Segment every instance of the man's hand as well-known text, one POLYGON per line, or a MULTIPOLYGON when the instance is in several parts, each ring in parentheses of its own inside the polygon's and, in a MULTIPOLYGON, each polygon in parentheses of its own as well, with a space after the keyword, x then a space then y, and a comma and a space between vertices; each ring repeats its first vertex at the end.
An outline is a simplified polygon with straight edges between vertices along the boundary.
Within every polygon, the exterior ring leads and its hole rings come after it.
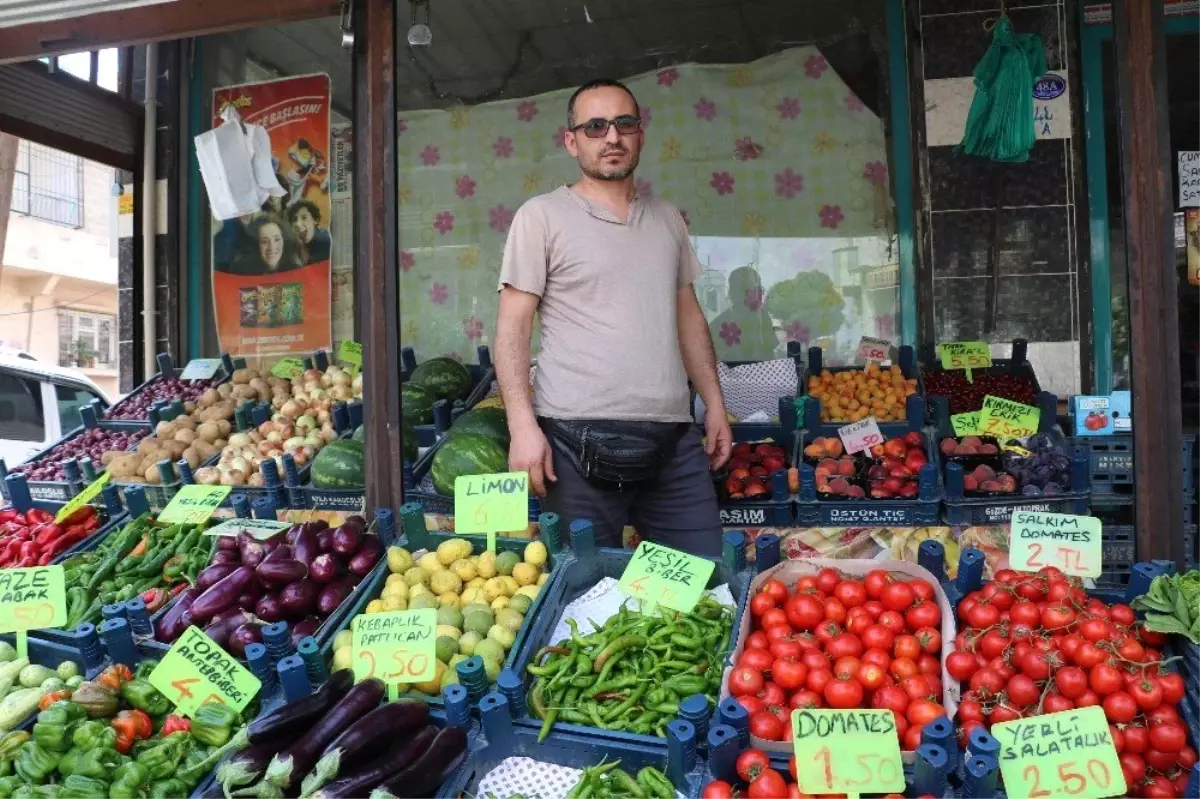
POLYGON ((508 458, 509 470, 514 472, 523 471, 528 472, 532 489, 537 496, 542 497, 546 496, 546 478, 553 482, 557 480, 553 467, 552 451, 542 430, 536 424, 521 430, 512 431, 508 458))
POLYGON ((705 451, 709 459, 710 471, 715 471, 722 467, 730 458, 732 447, 732 434, 724 406, 707 409, 705 416, 705 451))

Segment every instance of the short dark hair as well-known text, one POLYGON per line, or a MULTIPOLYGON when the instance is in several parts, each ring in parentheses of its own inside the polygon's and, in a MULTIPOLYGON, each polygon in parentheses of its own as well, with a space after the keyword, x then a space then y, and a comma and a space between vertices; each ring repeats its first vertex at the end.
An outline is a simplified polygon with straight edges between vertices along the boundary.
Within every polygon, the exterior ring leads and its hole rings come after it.
POLYGON ((307 199, 303 199, 294 202, 289 205, 286 210, 286 214, 288 221, 294 223, 296 216, 301 209, 307 209, 315 222, 319 224, 321 220, 321 215, 318 206, 313 202, 307 199))
POLYGON ((609 78, 599 78, 587 82, 576 89, 568 100, 567 109, 568 128, 574 127, 576 123, 575 114, 575 107, 577 99, 583 92, 597 88, 610 87, 621 89, 628 94, 635 104, 635 114, 641 114, 637 99, 629 88, 620 81, 609 78))

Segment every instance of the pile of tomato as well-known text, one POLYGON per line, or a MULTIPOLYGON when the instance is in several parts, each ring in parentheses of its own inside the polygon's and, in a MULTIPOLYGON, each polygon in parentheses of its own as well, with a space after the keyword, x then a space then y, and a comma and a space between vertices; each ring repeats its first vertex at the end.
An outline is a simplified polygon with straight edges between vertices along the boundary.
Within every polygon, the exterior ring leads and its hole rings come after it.
POLYGON ((964 683, 964 694, 957 711, 960 738, 965 742, 972 729, 1021 718, 1091 706, 1103 707, 1131 797, 1182 797, 1198 752, 1187 743, 1187 728, 1176 708, 1186 693, 1183 677, 1167 670, 1160 649, 1166 642, 1165 635, 1145 629, 1127 604, 1108 605, 1088 594, 1052 566, 1031 575, 1008 569, 997 571, 994 580, 960 600, 956 611, 962 627, 955 640, 955 651, 946 657, 948 675, 964 683))
MULTIPOLYGON (((748 797, 752 799, 807 799, 811 795, 800 792, 797 782, 796 761, 794 755, 789 759, 787 773, 773 768, 768 755, 760 749, 752 748, 742 752, 736 760, 736 770, 739 781, 714 780, 709 782, 702 788, 701 799, 732 799, 736 797, 748 797)), ((904 799, 903 794, 887 794, 883 799, 904 799)))
POLYGON ((790 589, 779 579, 766 580, 749 602, 752 626, 729 680, 728 690, 748 712, 751 736, 771 741, 791 740, 790 713, 795 708, 872 708, 893 710, 903 750, 915 750, 920 744, 920 728, 946 712, 941 702, 941 614, 932 584, 922 579, 905 579, 879 568, 858 579, 826 567, 814 575, 801 576, 790 589))

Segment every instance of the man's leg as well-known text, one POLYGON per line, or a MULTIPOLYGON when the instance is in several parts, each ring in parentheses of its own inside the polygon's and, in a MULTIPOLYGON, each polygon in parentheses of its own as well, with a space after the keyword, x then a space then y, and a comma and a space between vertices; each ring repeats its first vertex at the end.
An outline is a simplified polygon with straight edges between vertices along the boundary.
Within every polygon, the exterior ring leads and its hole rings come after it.
POLYGON ((622 547, 622 532, 629 517, 629 509, 636 495, 633 490, 620 491, 597 488, 586 480, 569 459, 556 450, 554 456, 554 465, 557 481, 546 481, 547 495, 541 503, 545 510, 559 515, 561 534, 565 543, 569 535, 569 527, 572 521, 583 518, 591 521, 594 529, 596 545, 600 547, 617 548, 622 547))
POLYGON ((722 533, 716 494, 701 441, 701 431, 693 425, 679 442, 674 459, 660 474, 657 480, 639 490, 632 509, 633 524, 643 538, 692 554, 720 557, 722 552, 722 533))

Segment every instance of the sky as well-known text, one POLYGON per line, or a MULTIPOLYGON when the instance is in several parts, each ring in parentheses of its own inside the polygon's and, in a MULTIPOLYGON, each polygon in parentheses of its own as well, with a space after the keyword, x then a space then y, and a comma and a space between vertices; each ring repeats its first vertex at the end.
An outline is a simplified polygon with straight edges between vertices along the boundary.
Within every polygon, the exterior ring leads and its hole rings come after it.
MULTIPOLYGON (((118 87, 118 50, 114 48, 99 50, 99 69, 98 84, 105 89, 116 91, 118 87)), ((83 52, 59 56, 58 63, 60 69, 84 80, 89 80, 90 62, 90 53, 83 52)))

